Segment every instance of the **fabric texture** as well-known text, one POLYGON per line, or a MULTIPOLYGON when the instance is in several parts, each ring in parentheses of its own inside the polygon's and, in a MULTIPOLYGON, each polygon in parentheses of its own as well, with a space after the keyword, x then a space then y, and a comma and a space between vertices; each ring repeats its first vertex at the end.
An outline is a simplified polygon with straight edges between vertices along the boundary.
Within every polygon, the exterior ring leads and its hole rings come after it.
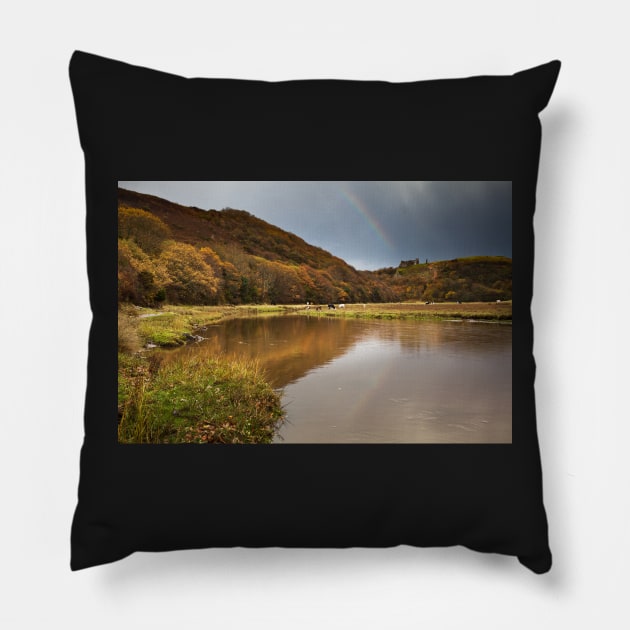
POLYGON ((463 545, 473 550, 511 555, 537 574, 550 570, 551 562, 544 506, 534 398, 533 328, 530 311, 534 254, 533 218, 541 137, 539 113, 548 103, 561 65, 556 61, 509 76, 487 76, 408 83, 314 80, 271 83, 241 80, 184 78, 76 51, 69 65, 80 139, 86 162, 87 258, 93 320, 89 340, 88 379, 78 501, 71 532, 71 569, 76 570, 118 560, 134 552, 232 546, 333 547, 440 546, 463 545), (512 182, 513 267, 513 325, 512 444, 495 445, 408 444, 344 445, 130 445, 117 442, 117 182, 123 180, 508 180, 512 182))

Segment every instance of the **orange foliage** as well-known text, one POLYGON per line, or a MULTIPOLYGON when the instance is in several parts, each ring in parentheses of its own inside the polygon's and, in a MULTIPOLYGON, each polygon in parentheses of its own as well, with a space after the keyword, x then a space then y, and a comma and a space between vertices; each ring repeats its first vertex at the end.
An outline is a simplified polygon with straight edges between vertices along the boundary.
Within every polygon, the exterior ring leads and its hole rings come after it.
POLYGON ((171 241, 162 253, 160 258, 164 265, 169 277, 169 281, 166 286, 166 292, 169 302, 203 304, 216 304, 218 300, 218 281, 211 266, 207 263, 202 253, 192 245, 175 241, 171 241))
POLYGON ((118 239, 118 301, 130 301, 142 305, 151 305, 158 301, 160 296, 160 290, 164 288, 169 279, 167 272, 160 260, 151 257, 142 250, 134 240, 118 239))
POLYGON ((164 241, 170 237, 170 231, 167 225, 162 221, 148 212, 137 208, 132 208, 125 206, 120 206, 118 213, 118 237, 122 239, 135 241, 144 252, 154 255, 159 253, 162 250, 164 241))

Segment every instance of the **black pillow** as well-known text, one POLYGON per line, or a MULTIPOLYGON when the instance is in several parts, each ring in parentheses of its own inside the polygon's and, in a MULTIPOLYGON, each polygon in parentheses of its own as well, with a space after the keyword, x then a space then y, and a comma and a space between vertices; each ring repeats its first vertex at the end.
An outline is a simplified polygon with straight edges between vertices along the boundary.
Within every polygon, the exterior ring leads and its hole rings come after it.
MULTIPOLYGON (((533 330, 530 312, 534 253, 533 220, 541 131, 538 115, 550 98, 561 64, 556 61, 509 76, 488 76, 400 84, 323 80, 272 83, 221 79, 188 79, 75 51, 69 66, 80 138, 86 161, 87 255, 93 320, 89 341, 88 381, 78 503, 71 532, 71 569, 76 570, 121 559, 133 552, 232 546, 336 547, 435 546, 463 545, 473 550, 512 555, 537 574, 550 570, 551 562, 544 508, 534 400, 533 330), (119 181, 278 181, 511 182, 512 266, 512 437, 504 443, 440 444, 399 443, 271 444, 128 444, 118 440, 117 355, 119 181)), ((422 267, 423 260, 410 260, 408 265, 422 267)))

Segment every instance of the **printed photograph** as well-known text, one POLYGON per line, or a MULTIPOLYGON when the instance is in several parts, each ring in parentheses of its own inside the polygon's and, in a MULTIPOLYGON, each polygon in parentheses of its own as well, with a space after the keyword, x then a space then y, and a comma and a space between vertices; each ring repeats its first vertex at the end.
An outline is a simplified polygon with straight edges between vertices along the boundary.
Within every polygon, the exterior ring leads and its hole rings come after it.
POLYGON ((510 444, 512 440, 512 182, 506 181, 118 181, 118 441, 122 444, 510 444))

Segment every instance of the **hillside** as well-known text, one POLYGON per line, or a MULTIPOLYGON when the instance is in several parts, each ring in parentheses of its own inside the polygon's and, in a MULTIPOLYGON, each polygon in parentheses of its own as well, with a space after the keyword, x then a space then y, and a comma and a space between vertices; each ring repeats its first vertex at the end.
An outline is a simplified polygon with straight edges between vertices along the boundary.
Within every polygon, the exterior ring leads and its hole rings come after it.
POLYGON ((382 269, 375 272, 356 270, 338 257, 244 211, 227 208, 220 211, 186 207, 154 196, 118 189, 118 301, 152 306, 165 302, 177 304, 224 304, 275 303, 281 304, 346 302, 441 301, 480 301, 509 300, 512 296, 512 260, 504 257, 473 257, 421 264, 417 261, 403 261, 400 266, 382 269))
POLYGON ((220 211, 186 207, 149 195, 119 189, 118 200, 119 228, 118 300, 147 305, 163 302, 197 304, 279 303, 371 302, 391 301, 395 297, 387 278, 356 270, 341 259, 242 210, 226 209, 220 211))
POLYGON ((445 301, 481 301, 512 300, 512 259, 503 257, 478 256, 442 261, 405 265, 395 268, 387 268, 376 271, 375 275, 386 281, 395 294, 398 300, 445 301))

